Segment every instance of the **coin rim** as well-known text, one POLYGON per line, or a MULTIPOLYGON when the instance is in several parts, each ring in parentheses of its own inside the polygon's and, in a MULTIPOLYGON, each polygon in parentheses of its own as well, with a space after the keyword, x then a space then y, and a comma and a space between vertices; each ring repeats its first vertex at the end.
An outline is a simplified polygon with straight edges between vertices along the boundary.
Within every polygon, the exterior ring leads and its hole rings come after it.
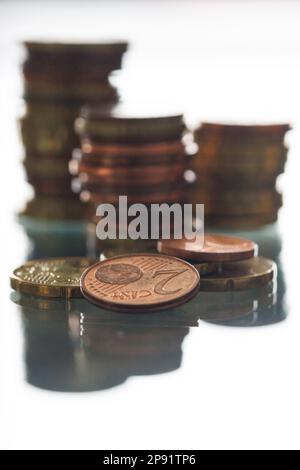
MULTIPOLYGON (((266 261, 271 264, 267 271, 261 274, 256 274, 246 277, 245 275, 228 278, 213 278, 209 279, 209 277, 202 276, 201 287, 202 291, 210 291, 221 292, 243 290, 256 289, 262 286, 272 282, 276 281, 278 271, 276 262, 268 258, 258 256, 253 259, 266 261), (230 281, 230 285, 228 285, 230 281)), ((211 276, 215 276, 212 273, 211 276)))

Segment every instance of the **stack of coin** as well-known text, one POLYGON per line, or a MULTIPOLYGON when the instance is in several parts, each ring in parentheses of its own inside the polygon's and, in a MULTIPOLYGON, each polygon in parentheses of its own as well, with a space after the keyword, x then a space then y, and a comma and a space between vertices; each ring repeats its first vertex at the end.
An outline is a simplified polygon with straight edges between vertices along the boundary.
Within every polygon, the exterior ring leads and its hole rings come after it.
POLYGON ((276 281, 277 273, 277 268, 276 263, 266 258, 258 256, 258 246, 253 241, 237 237, 212 234, 205 234, 204 241, 202 244, 196 239, 191 241, 186 239, 177 240, 173 239, 159 241, 157 247, 159 252, 165 254, 178 257, 187 260, 197 269, 201 276, 200 289, 208 291, 224 291, 254 289, 258 289, 272 282, 276 281))
POLYGON ((276 222, 279 208, 282 204, 282 196, 276 189, 276 179, 284 170, 288 150, 284 142, 285 133, 291 128, 288 124, 268 125, 238 125, 203 123, 195 131, 195 139, 200 151, 190 160, 190 167, 195 175, 195 182, 189 188, 189 202, 205 204, 206 223, 212 226, 243 229, 254 228, 276 222))
POLYGON ((83 105, 92 101, 101 103, 109 107, 118 101, 118 96, 116 90, 109 82, 109 76, 111 72, 120 68, 123 55, 127 48, 127 43, 74 44, 25 42, 27 57, 23 65, 24 85, 24 97, 26 104, 26 114, 21 120, 21 129, 25 152, 24 165, 28 182, 33 186, 35 193, 34 199, 29 202, 24 214, 36 218, 54 220, 71 219, 75 220, 82 219, 86 211, 86 207, 74 195, 71 188, 71 179, 68 169, 68 164, 71 158, 72 151, 78 144, 78 138, 74 131, 74 122, 83 105))
POLYGON ((87 201, 94 206, 94 215, 98 205, 104 203, 111 203, 118 207, 119 195, 127 196, 128 205, 136 203, 142 203, 148 206, 152 203, 167 203, 182 202, 184 195, 184 176, 186 161, 186 150, 182 139, 185 128, 182 114, 163 115, 141 114, 136 112, 124 104, 119 104, 108 112, 100 108, 94 107, 86 107, 76 122, 76 129, 81 138, 81 150, 76 150, 73 155, 73 159, 70 164, 70 171, 76 178, 73 183, 73 189, 78 191, 82 201, 87 201))

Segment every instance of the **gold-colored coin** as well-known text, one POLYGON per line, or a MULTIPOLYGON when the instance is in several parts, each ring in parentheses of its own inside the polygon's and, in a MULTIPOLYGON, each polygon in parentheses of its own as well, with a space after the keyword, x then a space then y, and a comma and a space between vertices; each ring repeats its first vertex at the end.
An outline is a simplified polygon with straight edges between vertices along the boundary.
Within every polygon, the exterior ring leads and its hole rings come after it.
POLYGON ((57 258, 43 259, 30 261, 16 269, 10 278, 11 286, 13 289, 26 294, 50 298, 59 298, 82 297, 80 289, 80 279, 82 274, 88 267, 92 265, 95 261, 89 258, 79 257, 68 257, 64 258, 57 258))
POLYGON ((211 274, 201 277, 201 290, 216 291, 221 291, 238 290, 258 288, 276 280, 277 272, 277 267, 275 262, 266 258, 260 257, 254 257, 247 260, 236 262, 228 262, 220 264, 220 269, 218 273, 211 274))
POLYGON ((211 274, 216 272, 217 270, 218 272, 219 265, 218 263, 208 262, 202 262, 198 263, 190 263, 196 268, 200 275, 201 276, 211 274))

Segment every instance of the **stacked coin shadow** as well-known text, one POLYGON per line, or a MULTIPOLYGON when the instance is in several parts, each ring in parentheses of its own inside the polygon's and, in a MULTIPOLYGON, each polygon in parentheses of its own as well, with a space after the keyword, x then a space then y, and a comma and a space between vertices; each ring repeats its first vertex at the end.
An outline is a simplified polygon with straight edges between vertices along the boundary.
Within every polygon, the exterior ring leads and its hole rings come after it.
POLYGON ((205 204, 206 223, 210 226, 238 229, 252 229, 276 222, 279 210, 282 205, 282 195, 276 188, 277 177, 283 173, 287 159, 288 149, 284 143, 285 135, 290 129, 289 124, 267 125, 238 125, 203 123, 193 132, 199 151, 190 160, 189 168, 193 171, 195 180, 188 188, 188 202, 205 204))
POLYGON ((91 102, 97 102, 109 107, 118 101, 117 91, 109 82, 110 73, 121 68, 122 57, 127 48, 127 43, 75 44, 24 42, 27 56, 23 65, 24 89, 24 98, 26 105, 26 112, 20 123, 23 142, 25 149, 24 165, 28 181, 34 189, 34 198, 28 203, 23 215, 36 219, 49 220, 81 220, 86 217, 87 207, 81 203, 71 190, 71 179, 68 168, 73 149, 78 145, 78 138, 74 130, 74 122, 84 104, 91 102))
MULTIPOLYGON (((73 190, 80 194, 80 199, 90 205, 95 216, 97 207, 101 204, 108 203, 118 206, 120 196, 127 196, 128 206, 137 203, 144 204, 149 210, 152 203, 182 203, 184 198, 184 174, 186 167, 186 148, 183 142, 183 136, 186 130, 182 115, 150 115, 137 113, 124 104, 120 104, 108 112, 93 106, 86 107, 82 111, 81 117, 77 119, 75 127, 81 139, 81 149, 73 152, 73 159, 70 163, 70 172, 74 175, 73 190)), ((148 251, 151 244, 150 235, 150 219, 147 219, 146 237, 142 240, 119 240, 111 245, 122 251, 148 251)), ((122 224, 117 211, 116 232, 117 239, 122 224)), ((123 223, 123 229, 127 231, 128 225, 135 217, 128 216, 127 221, 123 223)), ((93 217, 90 222, 94 225, 100 221, 100 217, 93 217)), ((160 234, 161 226, 159 221, 157 229, 160 234)))

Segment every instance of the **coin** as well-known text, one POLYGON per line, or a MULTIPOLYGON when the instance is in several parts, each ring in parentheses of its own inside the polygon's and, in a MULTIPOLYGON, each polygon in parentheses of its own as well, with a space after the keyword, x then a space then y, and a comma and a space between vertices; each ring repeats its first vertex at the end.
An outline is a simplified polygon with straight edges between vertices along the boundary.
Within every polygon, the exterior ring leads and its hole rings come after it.
POLYGON ((11 286, 14 290, 27 294, 50 298, 53 297, 55 298, 60 297, 66 298, 75 297, 81 297, 80 282, 81 275, 86 268, 95 262, 91 258, 71 257, 68 258, 53 258, 36 260, 30 261, 16 269, 10 278, 11 286))
MULTIPOLYGON (((36 157, 26 155, 26 157, 23 162, 24 168, 26 169, 27 175, 42 177, 62 177, 68 175, 70 180, 68 169, 68 158, 64 159, 55 159, 55 157, 51 157, 47 158, 42 156, 36 157)), ((70 181, 69 184, 70 187, 70 181)))
POLYGON ((24 41, 23 44, 27 49, 32 56, 35 53, 46 54, 50 54, 52 53, 64 55, 65 54, 92 54, 92 53, 113 55, 114 54, 122 54, 126 51, 128 47, 128 43, 124 41, 109 42, 95 43, 70 43, 50 42, 28 41, 24 41))
POLYGON ((235 139, 235 141, 249 139, 253 141, 256 140, 261 141, 265 140, 267 141, 282 140, 286 132, 290 130, 291 128, 290 124, 283 123, 281 124, 257 125, 247 125, 215 123, 202 123, 198 130, 195 132, 198 138, 203 135, 215 138, 221 137, 222 138, 235 139))
POLYGON ((83 138, 82 143, 82 149, 85 154, 100 155, 109 155, 112 157, 122 156, 123 157, 129 156, 144 157, 165 154, 163 155, 183 154, 186 148, 180 140, 165 142, 160 142, 149 144, 150 143, 136 145, 109 143, 111 144, 106 144, 94 142, 87 138, 83 138))
POLYGON ((125 167, 127 168, 138 167, 142 168, 153 165, 172 164, 180 163, 185 161, 185 155, 184 151, 171 153, 155 153, 146 155, 140 154, 141 155, 136 154, 128 155, 104 153, 95 154, 82 152, 77 149, 73 153, 73 157, 72 162, 77 163, 78 168, 77 173, 79 170, 79 166, 82 164, 90 168, 105 167, 125 167))
POLYGON ((282 205, 282 195, 278 193, 275 189, 261 189, 241 190, 237 189, 233 190, 226 190, 217 192, 216 189, 212 190, 207 190, 197 187, 190 190, 188 194, 188 198, 189 202, 194 204, 201 203, 205 205, 205 211, 207 215, 228 215, 232 216, 243 215, 263 215, 271 213, 278 210, 282 205))
POLYGON ((158 203, 156 204, 182 202, 184 195, 183 191, 177 190, 171 192, 167 191, 166 192, 150 193, 148 192, 144 194, 143 193, 125 194, 128 193, 126 190, 122 191, 119 190, 115 193, 107 193, 97 192, 86 190, 82 190, 83 188, 81 184, 80 200, 83 202, 87 203, 87 202, 97 206, 104 203, 115 204, 119 204, 119 195, 129 195, 127 200, 128 204, 140 203, 145 204, 158 203))
POLYGON ((262 144, 249 146, 242 143, 237 143, 234 141, 229 145, 224 146, 220 140, 216 141, 212 138, 210 139, 201 139, 198 144, 199 146, 199 152, 203 157, 211 159, 216 158, 216 157, 234 163, 234 159, 241 158, 244 160, 251 161, 257 163, 260 159, 278 160, 287 154, 288 149, 282 142, 279 144, 262 144))
POLYGON ((33 176, 29 173, 27 173, 27 181, 33 185, 36 195, 47 196, 59 196, 66 197, 74 195, 71 188, 71 180, 70 176, 60 177, 48 177, 50 178, 35 175, 33 176))
POLYGON ((238 290, 258 288, 276 279, 277 273, 277 268, 276 263, 266 258, 260 257, 255 257, 248 260, 230 263, 223 263, 220 271, 216 274, 210 274, 201 278, 201 289, 206 290, 217 291, 238 290))
POLYGON ((201 276, 213 273, 217 271, 218 271, 219 265, 218 263, 208 262, 202 262, 200 263, 190 263, 196 268, 200 275, 201 276))
POLYGON ((84 102, 96 100, 103 101, 116 100, 118 96, 117 91, 112 85, 108 84, 101 85, 101 83, 91 84, 87 85, 87 83, 80 85, 76 83, 71 85, 69 84, 63 85, 65 84, 56 83, 50 84, 52 83, 26 83, 25 86, 24 95, 25 99, 34 100, 41 100, 48 99, 55 102, 55 100, 62 101, 76 101, 84 102))
POLYGON ((108 309, 127 312, 157 311, 178 306, 194 297, 199 290, 200 278, 198 271, 191 265, 185 261, 164 255, 148 254, 130 254, 108 259, 100 262, 85 271, 81 279, 81 289, 84 296, 91 302, 108 309), (126 284, 126 275, 128 280, 126 284))
POLYGON ((124 168, 118 168, 98 167, 92 170, 84 165, 80 165, 79 170, 79 180, 84 183, 89 183, 101 188, 104 183, 104 185, 119 186, 125 186, 144 187, 147 185, 160 185, 174 183, 183 180, 184 169, 183 165, 178 164, 176 165, 168 165, 150 166, 143 168, 136 167, 124 168))
POLYGON ((58 197, 56 198, 49 196, 36 195, 33 199, 28 202, 25 209, 21 214, 42 219, 57 220, 77 220, 86 218, 89 213, 87 205, 78 200, 73 197, 58 197))
POLYGON ((102 108, 89 106, 82 110, 81 117, 76 120, 75 124, 75 128, 78 134, 85 139, 86 135, 92 142, 120 143, 131 144, 152 143, 164 141, 172 141, 181 139, 185 127, 182 114, 172 114, 168 115, 157 113, 142 114, 137 110, 132 110, 124 104, 118 105, 109 112, 103 111, 102 108))
POLYGON ((257 253, 258 247, 253 241, 241 238, 223 235, 211 234, 205 234, 203 247, 197 240, 178 239, 160 240, 157 246, 159 252, 165 254, 182 258, 193 261, 219 262, 234 261, 239 261, 251 258, 257 253))

